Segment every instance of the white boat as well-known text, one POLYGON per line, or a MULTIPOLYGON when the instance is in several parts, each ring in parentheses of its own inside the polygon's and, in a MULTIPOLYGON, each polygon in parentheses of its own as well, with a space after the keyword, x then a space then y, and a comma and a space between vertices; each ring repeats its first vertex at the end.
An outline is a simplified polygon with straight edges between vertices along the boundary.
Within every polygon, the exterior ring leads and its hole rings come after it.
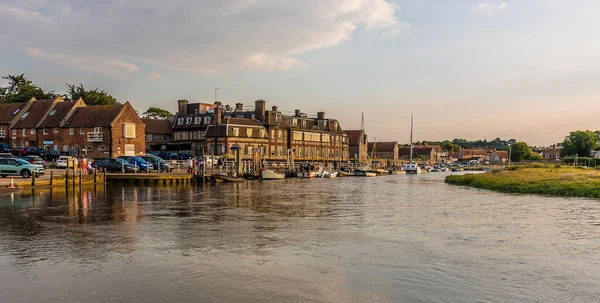
POLYGON ((391 170, 390 173, 392 175, 404 175, 406 172, 403 170, 391 170))
POLYGON ((338 171, 339 176, 355 176, 355 174, 350 172, 344 171, 340 171, 342 170, 338 171))
POLYGON ((264 180, 276 180, 283 179, 285 178, 285 174, 274 172, 276 171, 270 170, 262 170, 261 173, 261 179, 264 180))
POLYGON ((419 165, 412 163, 408 163, 410 164, 405 164, 402 169, 404 170, 406 174, 421 174, 422 172, 421 167, 420 169, 419 165))
POLYGON ((320 177, 323 173, 323 168, 319 166, 315 166, 314 164, 304 164, 300 166, 300 171, 296 175, 300 178, 315 178, 320 177))
POLYGON ((329 171, 327 172, 323 172, 322 177, 325 178, 333 178, 337 177, 338 173, 337 171, 329 172, 329 171))

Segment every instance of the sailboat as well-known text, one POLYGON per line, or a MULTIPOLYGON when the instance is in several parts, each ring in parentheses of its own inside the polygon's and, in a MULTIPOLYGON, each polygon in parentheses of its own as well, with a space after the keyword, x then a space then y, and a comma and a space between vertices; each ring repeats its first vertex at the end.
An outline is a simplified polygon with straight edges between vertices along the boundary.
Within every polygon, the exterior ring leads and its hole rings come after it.
POLYGON ((410 143, 410 158, 409 163, 404 165, 402 169, 408 174, 421 174, 422 172, 421 168, 417 165, 418 164, 413 163, 413 116, 411 113, 411 122, 410 143))

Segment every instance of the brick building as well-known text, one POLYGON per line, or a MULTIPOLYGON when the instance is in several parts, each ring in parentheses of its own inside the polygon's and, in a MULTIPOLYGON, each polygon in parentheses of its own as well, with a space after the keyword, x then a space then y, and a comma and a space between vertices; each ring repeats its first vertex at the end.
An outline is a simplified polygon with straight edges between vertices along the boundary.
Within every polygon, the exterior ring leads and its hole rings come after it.
POLYGON ((348 159, 353 162, 367 163, 368 155, 368 143, 367 141, 368 137, 364 130, 346 130, 345 132, 348 138, 348 159))
POLYGON ((145 125, 145 135, 146 149, 149 151, 155 151, 166 150, 168 145, 172 140, 172 134, 173 124, 171 120, 167 119, 142 119, 145 125))
POLYGON ((16 140, 16 130, 14 136, 12 134, 11 128, 18 120, 24 112, 31 104, 29 101, 25 103, 16 103, 0 104, 0 143, 4 143, 12 147, 13 147, 13 136, 16 140))
POLYGON ((59 130, 60 134, 62 150, 67 151, 71 154, 86 154, 90 157, 99 158, 124 156, 125 155, 141 155, 145 154, 145 125, 128 101, 124 104, 83 107, 77 107, 70 116, 66 118, 66 121, 59 130))
POLYGON ((399 165, 398 156, 398 144, 397 140, 392 142, 368 142, 368 153, 370 158, 379 162, 379 165, 386 166, 399 165))
POLYGON ((77 101, 73 101, 57 102, 49 112, 37 126, 37 146, 46 150, 62 150, 63 146, 60 144, 66 140, 61 129, 62 125, 65 123, 67 118, 74 112, 76 108, 85 106, 85 104, 81 98, 77 101))

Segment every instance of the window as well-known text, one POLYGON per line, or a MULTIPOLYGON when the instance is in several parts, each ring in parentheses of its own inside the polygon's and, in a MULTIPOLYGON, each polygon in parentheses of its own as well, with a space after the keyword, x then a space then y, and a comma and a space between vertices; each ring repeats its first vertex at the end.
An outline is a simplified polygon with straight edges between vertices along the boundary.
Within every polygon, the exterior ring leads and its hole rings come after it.
POLYGON ((12 135, 15 136, 17 135, 17 129, 12 129, 12 135))
MULTIPOLYGON (((127 123, 125 124, 124 125, 124 130, 123 135, 124 133, 124 138, 136 138, 136 126, 135 124, 127 123)), ((191 118, 190 119, 191 121, 191 118)))
POLYGON ((106 150, 105 146, 102 145, 98 147, 98 151, 102 151, 106 150))
POLYGON ((13 141, 13 148, 16 148, 17 146, 17 142, 15 141, 13 141))
POLYGON ((545 159, 546 157, 548 160, 549 156, 549 153, 546 153, 545 155, 545 159))
POLYGON ((86 145, 85 150, 89 151, 93 151, 93 147, 91 146, 87 146, 86 145))
POLYGON ((194 124, 200 124, 201 122, 201 117, 195 117, 194 122, 194 124))
POLYGON ((131 144, 125 144, 125 156, 135 156, 135 145, 131 144))
POLYGON ((265 134, 265 130, 264 129, 260 129, 259 132, 259 136, 262 138, 264 138, 265 134))
POLYGON ((232 135, 237 137, 238 135, 239 137, 239 128, 232 128, 232 135))
POLYGON ((43 134, 46 135, 48 134, 47 128, 43 128, 43 134))
POLYGON ((26 114, 25 112, 21 118, 22 119, 24 119, 28 116, 29 112, 26 112, 26 114))
POLYGON ((55 128, 54 129, 54 133, 59 133, 59 128, 57 127, 55 128))
POLYGON ((281 122, 281 116, 280 114, 276 114, 275 117, 276 122, 279 123, 281 122))
POLYGON ((298 119, 292 119, 292 126, 295 126, 293 127, 297 126, 298 119))
POLYGON ((559 159, 560 157, 560 153, 556 153, 556 159, 559 159))
POLYGON ((254 150, 253 146, 246 146, 246 155, 253 155, 254 151, 254 150))
POLYGON ((208 116, 205 116, 204 119, 204 124, 209 124, 210 123, 210 119, 212 119, 208 116))
POLYGON ((49 114, 49 116, 53 116, 56 112, 56 109, 53 109, 49 114))
POLYGON ((270 134, 270 138, 273 139, 275 138, 275 131, 273 130, 271 130, 270 134))
POLYGON ((69 135, 74 135, 74 128, 69 128, 69 135))
POLYGON ((94 127, 94 132, 97 133, 101 133, 102 131, 102 127, 94 127))
POLYGON ((247 138, 248 137, 252 137, 252 130, 251 128, 247 128, 246 131, 247 138))
POLYGON ((281 130, 278 130, 277 132, 277 136, 278 140, 282 140, 283 138, 283 134, 281 130))
POLYGON ((26 136, 26 130, 24 127, 22 130, 22 135, 23 137, 26 136))
POLYGON ((303 138, 303 133, 299 131, 294 131, 293 134, 293 140, 301 141, 303 138))
POLYGON ((177 120, 177 124, 180 125, 182 125, 184 120, 183 118, 178 118, 177 120))
POLYGON ((193 118, 189 117, 187 118, 186 119, 186 124, 191 124, 192 123, 192 119, 193 118))
POLYGON ((15 115, 21 110, 19 109, 15 109, 17 110, 13 112, 13 115, 15 115))
POLYGON ((328 134, 323 134, 322 137, 322 142, 324 142, 329 143, 330 141, 330 135, 328 134))
POLYGON ((36 130, 35 128, 31 128, 30 133, 31 134, 35 134, 36 130))
POLYGON ((244 115, 242 115, 239 114, 235 116, 237 117, 235 118, 242 119, 244 118, 244 115))
POLYGON ((82 127, 80 127, 79 134, 81 135, 85 134, 85 129, 82 127))

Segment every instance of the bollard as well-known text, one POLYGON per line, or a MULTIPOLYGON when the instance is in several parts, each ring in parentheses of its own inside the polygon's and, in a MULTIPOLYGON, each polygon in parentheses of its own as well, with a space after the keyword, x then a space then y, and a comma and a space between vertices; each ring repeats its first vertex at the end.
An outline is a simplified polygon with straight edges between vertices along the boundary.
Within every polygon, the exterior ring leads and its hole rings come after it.
POLYGON ((53 184, 53 172, 51 169, 50 174, 50 186, 54 185, 53 184))
POLYGON ((31 178, 32 178, 31 184, 33 188, 34 186, 35 188, 35 173, 32 172, 31 178))
POLYGON ((10 179, 11 177, 10 184, 9 188, 15 188, 14 181, 13 177, 11 175, 10 179))

